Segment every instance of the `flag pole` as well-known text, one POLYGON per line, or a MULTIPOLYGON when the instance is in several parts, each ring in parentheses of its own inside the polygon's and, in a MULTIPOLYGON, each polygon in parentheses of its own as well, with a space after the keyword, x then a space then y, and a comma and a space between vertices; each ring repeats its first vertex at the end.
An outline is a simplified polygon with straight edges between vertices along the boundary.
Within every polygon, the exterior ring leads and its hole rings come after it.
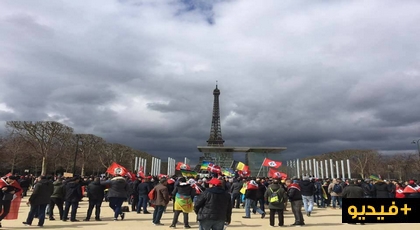
POLYGON ((261 165, 261 166, 257 175, 258 178, 260 174, 263 166, 264 161, 265 163, 266 158, 264 158, 264 160, 261 165))

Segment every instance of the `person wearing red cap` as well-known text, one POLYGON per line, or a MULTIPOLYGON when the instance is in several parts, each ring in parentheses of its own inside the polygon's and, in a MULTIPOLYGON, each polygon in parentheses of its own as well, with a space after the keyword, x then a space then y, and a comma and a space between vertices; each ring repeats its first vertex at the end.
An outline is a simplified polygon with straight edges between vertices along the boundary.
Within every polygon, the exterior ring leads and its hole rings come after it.
POLYGON ((222 183, 218 178, 213 178, 208 182, 209 186, 209 189, 206 189, 198 198, 194 207, 194 210, 197 215, 197 219, 199 222, 200 230, 223 230, 225 225, 225 224, 229 225, 231 221, 232 209, 231 195, 222 187, 222 183))

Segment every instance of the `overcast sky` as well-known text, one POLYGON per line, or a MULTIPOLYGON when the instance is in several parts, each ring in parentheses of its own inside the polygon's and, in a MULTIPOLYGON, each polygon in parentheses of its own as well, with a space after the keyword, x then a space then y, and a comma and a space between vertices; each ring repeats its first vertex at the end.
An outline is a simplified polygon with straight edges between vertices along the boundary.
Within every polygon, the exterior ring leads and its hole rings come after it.
POLYGON ((70 0, 21 1, 17 0, 1 0, 0 6, 0 121, 3 125, 7 120, 55 120, 73 127, 77 133, 92 133, 103 137, 110 142, 118 142, 163 158, 170 156, 180 160, 185 156, 196 162, 200 156, 196 145, 205 145, 209 135, 215 82, 219 81, 222 131, 226 146, 283 146, 288 148, 281 159, 290 159, 351 148, 374 149, 388 151, 415 151, 416 147, 411 141, 420 137, 420 1, 365 1, 191 0, 70 0))

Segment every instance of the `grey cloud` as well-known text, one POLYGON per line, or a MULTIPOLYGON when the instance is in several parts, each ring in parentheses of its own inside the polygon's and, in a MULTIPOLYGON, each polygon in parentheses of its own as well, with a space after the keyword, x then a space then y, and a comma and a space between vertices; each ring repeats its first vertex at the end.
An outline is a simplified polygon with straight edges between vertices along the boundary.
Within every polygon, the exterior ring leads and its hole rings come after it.
POLYGON ((222 132, 227 146, 285 146, 289 149, 280 155, 287 159, 352 148, 404 151, 416 148, 408 143, 417 136, 420 125, 418 104, 420 100, 417 92, 420 86, 419 34, 417 28, 420 5, 417 1, 395 2, 391 1, 347 2, 328 1, 324 3, 291 1, 257 3, 246 1, 212 1, 190 0, 163 2, 147 0, 123 0, 111 2, 95 1, 74 1, 65 3, 29 3, 22 1, 5 1, 0 3, 0 98, 14 113, 0 111, 1 122, 12 119, 31 120, 57 119, 63 121, 81 133, 92 133, 104 137, 111 142, 119 142, 164 158, 170 156, 180 158, 187 156, 194 160, 200 155, 196 149, 196 145, 205 145, 209 135, 215 81, 219 80, 222 132))

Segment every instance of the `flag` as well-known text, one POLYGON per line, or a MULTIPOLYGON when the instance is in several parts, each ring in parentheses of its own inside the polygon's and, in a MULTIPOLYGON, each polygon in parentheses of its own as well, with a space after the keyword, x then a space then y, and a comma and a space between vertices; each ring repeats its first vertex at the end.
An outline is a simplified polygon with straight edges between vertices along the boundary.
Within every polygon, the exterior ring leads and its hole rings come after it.
POLYGON ((202 170, 207 170, 209 166, 209 164, 214 164, 214 163, 207 161, 203 161, 200 168, 202 170))
POLYGON ((208 169, 209 172, 213 173, 217 173, 217 174, 221 173, 221 167, 217 165, 213 164, 209 164, 208 169))
POLYGON ((226 169, 222 169, 222 174, 229 177, 232 177, 234 173, 232 169, 228 168, 224 168, 226 169))
POLYGON ((181 173, 183 177, 195 177, 197 176, 197 172, 193 171, 181 170, 181 173))
POLYGON ((267 167, 278 168, 282 165, 282 162, 278 161, 270 160, 272 159, 265 158, 262 165, 267 167))
POLYGON ((4 176, 5 177, 13 176, 11 175, 13 174, 9 172, 9 173, 4 176))
POLYGON ((234 161, 232 162, 232 166, 231 168, 233 169, 240 170, 242 171, 246 165, 243 163, 238 161, 234 161))
POLYGON ((369 178, 373 180, 377 180, 375 181, 380 180, 380 179, 381 178, 376 175, 372 175, 374 174, 370 175, 370 177, 369 178))
POLYGON ((137 175, 138 173, 138 177, 145 178, 144 169, 144 167, 142 166, 140 166, 137 175))
POLYGON ((115 162, 113 162, 109 167, 106 172, 113 176, 117 175, 124 176, 128 173, 128 170, 124 167, 120 165, 115 162))
POLYGON ((287 178, 287 174, 283 173, 278 171, 273 168, 270 168, 268 173, 268 177, 279 179, 285 179, 287 178))
POLYGON ((135 181, 136 179, 136 175, 135 174, 131 172, 127 172, 125 176, 128 176, 126 177, 130 178, 131 181, 135 181))
POLYGON ((245 165, 243 169, 244 170, 238 170, 238 174, 242 177, 249 177, 251 175, 251 171, 250 171, 248 166, 245 165))
POLYGON ((190 170, 190 166, 182 162, 178 162, 176 168, 176 170, 190 170))

